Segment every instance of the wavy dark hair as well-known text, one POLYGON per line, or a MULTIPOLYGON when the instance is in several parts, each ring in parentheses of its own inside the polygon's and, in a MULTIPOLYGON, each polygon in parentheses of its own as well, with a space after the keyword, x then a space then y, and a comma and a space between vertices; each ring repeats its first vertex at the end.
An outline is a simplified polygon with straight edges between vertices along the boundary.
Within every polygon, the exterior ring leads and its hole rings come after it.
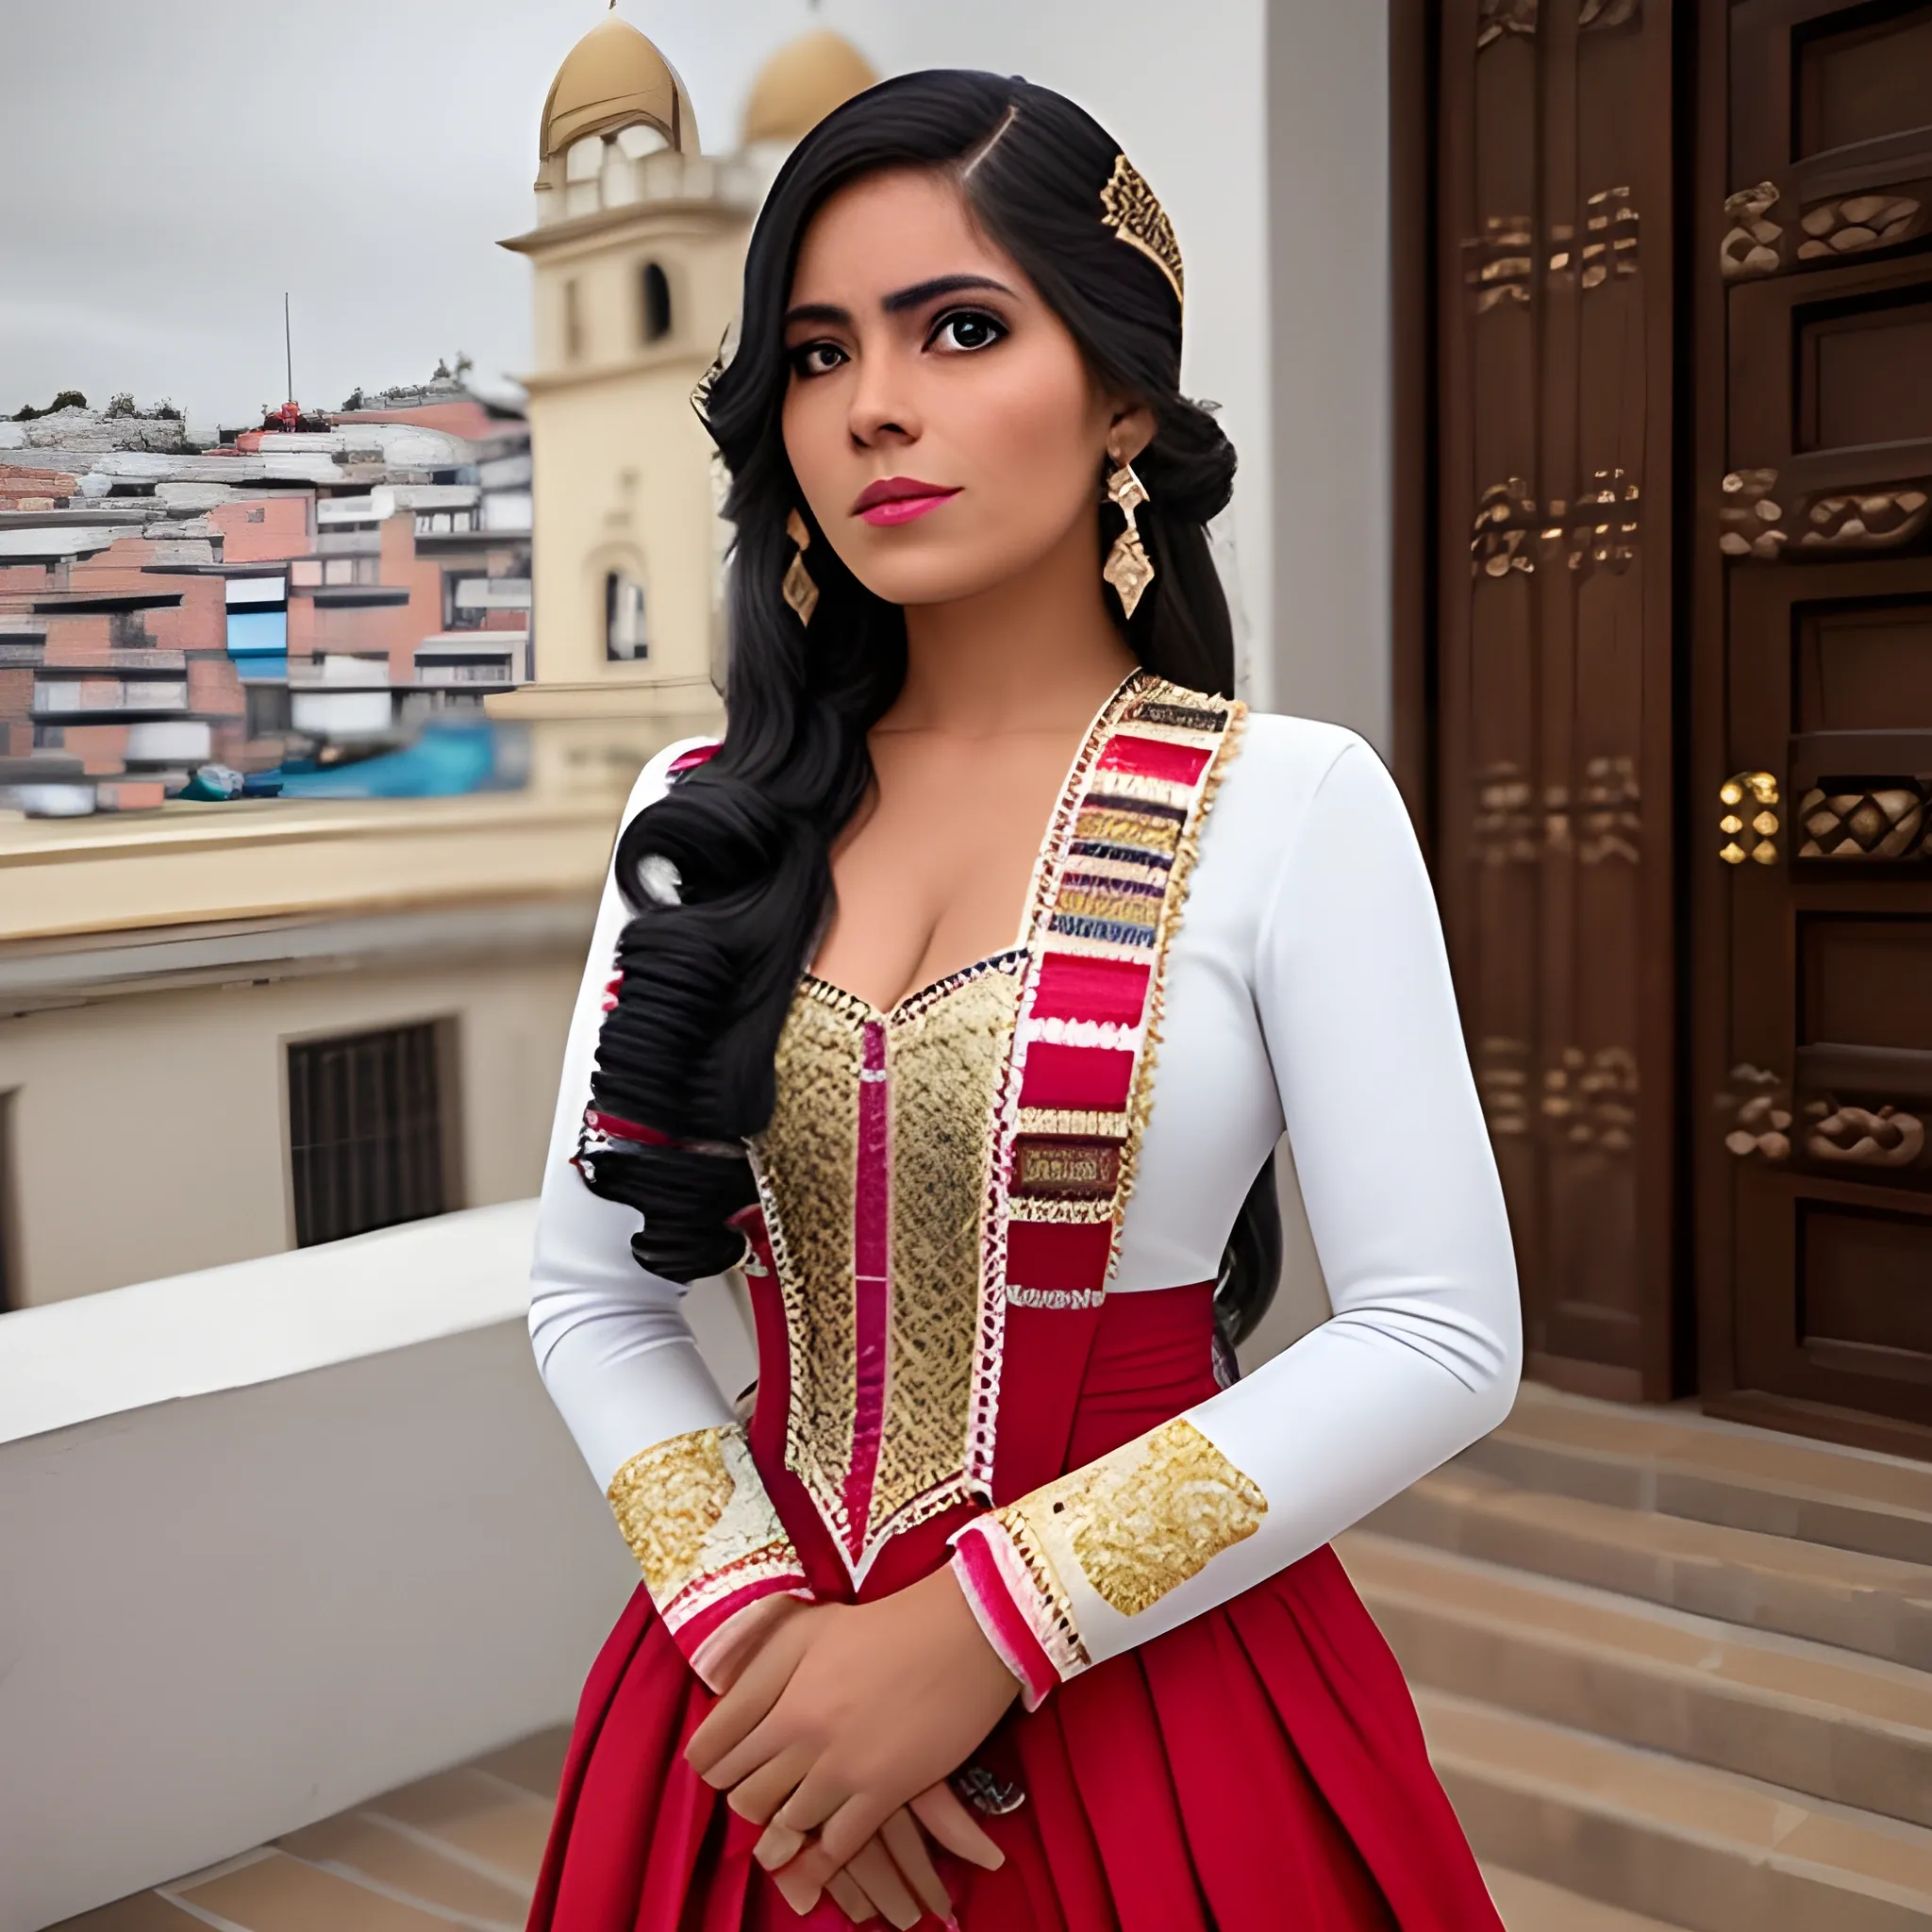
MULTIPOLYGON (((1123 635, 1143 667, 1195 691, 1233 694, 1231 621, 1204 525, 1229 502, 1236 456, 1211 412, 1180 395, 1181 305, 1160 268, 1103 225, 1101 195, 1121 150, 1092 117, 1053 91, 988 74, 936 70, 884 81, 835 110, 799 143, 775 180, 750 238, 738 350, 711 380, 699 407, 732 476, 724 512, 736 527, 728 577, 727 731, 720 748, 632 821, 619 839, 616 874, 632 915, 620 940, 618 997, 602 1028, 591 1107, 666 1137, 665 1145, 588 1136, 578 1162, 589 1186, 642 1212, 633 1252, 644 1269, 685 1283, 729 1268, 744 1249, 727 1219, 757 1197, 741 1143, 767 1126, 775 1103, 774 1057, 779 1029, 834 902, 830 851, 874 782, 867 735, 900 694, 908 661, 904 611, 866 590, 813 525, 808 564, 821 594, 808 628, 782 600, 790 512, 806 510, 782 441, 781 413, 791 374, 782 327, 800 241, 815 211, 836 189, 874 171, 914 167, 955 176, 981 230, 1014 259, 1072 333, 1100 381, 1150 406, 1156 433, 1135 464, 1152 495, 1139 524, 1158 574, 1123 635)), ((1251 1332, 1274 1290, 1282 1248, 1271 1158, 1250 1192, 1228 1247, 1217 1292, 1220 1337, 1228 1344, 1251 1332)), ((1103 543, 1122 527, 1096 477, 1096 514, 1103 543)))

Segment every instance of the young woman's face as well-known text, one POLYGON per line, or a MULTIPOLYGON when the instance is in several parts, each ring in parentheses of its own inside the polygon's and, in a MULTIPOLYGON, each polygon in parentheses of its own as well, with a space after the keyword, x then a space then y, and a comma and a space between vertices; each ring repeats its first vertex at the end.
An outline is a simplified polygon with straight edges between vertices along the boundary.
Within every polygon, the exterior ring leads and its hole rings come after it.
POLYGON ((944 175, 904 169, 863 177, 833 194, 817 212, 801 243, 785 325, 791 369, 782 429, 792 469, 817 525, 855 575, 874 594, 903 606, 934 605, 974 595, 1023 573, 1060 544, 1084 541, 1098 548, 1096 507, 1109 441, 1132 457, 1144 440, 1138 411, 1124 411, 1094 381, 1071 334, 1014 262, 974 228, 958 188, 944 175))

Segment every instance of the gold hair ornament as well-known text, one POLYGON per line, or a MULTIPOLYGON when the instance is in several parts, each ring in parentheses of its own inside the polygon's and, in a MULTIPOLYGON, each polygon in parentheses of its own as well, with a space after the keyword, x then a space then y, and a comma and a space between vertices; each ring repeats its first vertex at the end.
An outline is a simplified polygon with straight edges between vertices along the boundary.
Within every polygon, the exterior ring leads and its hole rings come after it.
POLYGON ((1122 511, 1126 524, 1110 549, 1103 567, 1103 577, 1118 593, 1125 616, 1131 619, 1141 598, 1156 575, 1155 567, 1144 547, 1138 529, 1138 508, 1152 498, 1129 462, 1122 461, 1110 472, 1106 485, 1108 497, 1122 511))
POLYGON ((808 625, 818 603, 819 591, 805 563, 805 554, 810 543, 810 533, 799 510, 794 507, 788 516, 787 532, 796 548, 782 582, 782 596, 803 625, 808 625))
POLYGON ((1123 154, 1117 156, 1111 176, 1102 190, 1103 225, 1112 228, 1121 240, 1139 251, 1158 267, 1174 290, 1178 304, 1184 305, 1184 274, 1181 255, 1172 224, 1148 184, 1123 154))

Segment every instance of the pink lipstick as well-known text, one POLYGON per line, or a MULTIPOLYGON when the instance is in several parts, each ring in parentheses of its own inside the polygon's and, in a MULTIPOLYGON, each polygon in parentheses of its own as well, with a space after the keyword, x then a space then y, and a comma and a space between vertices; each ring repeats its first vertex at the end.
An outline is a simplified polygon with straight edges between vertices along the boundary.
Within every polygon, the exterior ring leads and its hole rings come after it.
POLYGON ((935 509, 959 492, 957 487, 941 486, 911 478, 894 476, 869 484, 854 504, 854 513, 874 526, 889 526, 906 524, 935 509))

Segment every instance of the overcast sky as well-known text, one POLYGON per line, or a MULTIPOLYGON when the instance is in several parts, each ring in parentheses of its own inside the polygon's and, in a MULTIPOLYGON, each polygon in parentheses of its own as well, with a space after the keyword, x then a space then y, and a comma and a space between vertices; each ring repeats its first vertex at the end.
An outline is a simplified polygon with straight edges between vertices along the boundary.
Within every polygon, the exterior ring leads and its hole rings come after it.
MULTIPOLYGON (((493 244, 531 226, 538 125, 543 95, 568 47, 603 14, 597 0, 0 0, 0 415, 76 387, 97 404, 125 389, 144 405, 166 395, 198 425, 241 421, 283 396, 282 291, 291 294, 295 389, 305 405, 335 408, 358 383, 371 389, 427 377, 439 357, 468 351, 482 380, 524 372, 529 352, 529 264, 493 244)), ((664 47, 689 85, 707 148, 735 145, 741 105, 760 62, 782 41, 820 21, 868 40, 835 0, 622 0, 622 12, 664 47)), ((866 47, 883 68, 891 50, 866 47)))

